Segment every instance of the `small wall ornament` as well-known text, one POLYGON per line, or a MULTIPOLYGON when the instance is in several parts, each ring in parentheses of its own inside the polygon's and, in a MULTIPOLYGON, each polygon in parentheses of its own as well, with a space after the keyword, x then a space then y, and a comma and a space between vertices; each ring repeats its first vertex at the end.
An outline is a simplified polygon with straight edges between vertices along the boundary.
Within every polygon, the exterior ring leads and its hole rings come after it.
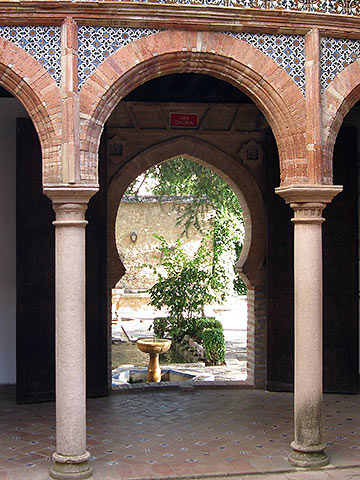
POLYGON ((114 135, 111 139, 108 139, 107 147, 110 160, 112 163, 116 163, 122 160, 123 152, 123 141, 118 135, 114 135))
POLYGON ((242 145, 239 150, 238 153, 239 156, 243 165, 246 165, 252 169, 262 164, 264 157, 265 153, 261 145, 252 139, 248 142, 242 145))

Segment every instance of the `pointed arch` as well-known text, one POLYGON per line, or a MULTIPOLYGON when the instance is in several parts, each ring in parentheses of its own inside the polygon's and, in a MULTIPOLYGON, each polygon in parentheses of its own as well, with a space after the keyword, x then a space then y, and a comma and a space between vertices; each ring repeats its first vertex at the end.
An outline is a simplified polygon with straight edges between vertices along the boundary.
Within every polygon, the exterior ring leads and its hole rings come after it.
POLYGON ((0 84, 20 101, 24 106, 33 122, 41 144, 43 163, 43 183, 58 183, 60 179, 60 167, 58 149, 60 145, 59 137, 61 132, 60 111, 61 105, 59 88, 54 80, 44 67, 26 52, 12 42, 0 37, 0 84))
POLYGON ((326 165, 330 182, 332 182, 332 161, 334 145, 339 131, 345 117, 349 111, 360 98, 360 60, 356 60, 343 70, 329 85, 326 89, 323 95, 322 105, 323 115, 323 138, 324 164, 326 165))
POLYGON ((100 136, 106 120, 120 100, 139 85, 156 77, 174 73, 189 72, 208 74, 228 82, 244 91, 255 102, 267 119, 274 133, 279 151, 283 185, 294 182, 290 172, 295 170, 286 168, 300 162, 306 165, 305 144, 305 99, 300 89, 286 72, 270 58, 245 41, 236 39, 225 34, 213 32, 165 31, 137 40, 118 50, 104 61, 85 83, 80 93, 81 137, 81 173, 83 182, 97 182, 97 154, 100 136))
POLYGON ((131 182, 147 169, 157 164, 175 157, 182 156, 208 167, 228 182, 236 194, 242 207, 245 225, 245 239, 241 255, 238 262, 238 268, 249 288, 248 305, 248 330, 247 349, 248 353, 247 370, 249 384, 264 385, 265 375, 264 365, 266 365, 266 329, 263 314, 256 312, 255 305, 255 295, 265 291, 264 263, 265 255, 265 206, 261 192, 255 180, 246 168, 228 154, 207 142, 188 136, 180 136, 175 138, 159 143, 141 152, 131 159, 116 172, 110 181, 108 189, 108 288, 112 289, 125 270, 117 250, 115 235, 115 227, 118 208, 122 197, 131 182))
POLYGON ((211 169, 228 183, 237 195, 243 211, 245 226, 245 241, 238 265, 245 276, 248 284, 252 284, 252 278, 263 266, 265 255, 265 207, 261 192, 255 180, 249 171, 227 153, 208 143, 190 136, 181 136, 157 144, 141 152, 119 169, 110 181, 108 188, 108 201, 109 209, 108 213, 109 265, 109 287, 113 287, 119 277, 118 273, 122 268, 118 257, 115 239, 115 225, 118 207, 127 188, 141 173, 157 164, 176 157, 182 156, 201 164, 211 169))

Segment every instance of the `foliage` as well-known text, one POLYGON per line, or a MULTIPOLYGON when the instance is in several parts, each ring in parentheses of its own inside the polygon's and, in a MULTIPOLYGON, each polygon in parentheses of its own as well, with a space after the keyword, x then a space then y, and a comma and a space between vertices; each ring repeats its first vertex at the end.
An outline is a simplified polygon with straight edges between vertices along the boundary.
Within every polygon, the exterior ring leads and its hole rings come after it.
POLYGON ((216 210, 220 207, 225 210, 233 212, 238 218, 242 218, 242 211, 238 200, 234 192, 227 183, 209 169, 199 164, 182 157, 178 157, 157 165, 147 170, 139 180, 130 185, 125 195, 138 196, 140 189, 148 182, 150 186, 152 194, 160 197, 160 202, 162 197, 168 197, 169 195, 180 196, 190 196, 192 201, 187 203, 179 212, 178 223, 183 224, 186 232, 191 225, 201 232, 201 226, 200 222, 206 212, 212 210, 216 210))
POLYGON ((215 302, 216 296, 212 288, 212 271, 211 254, 207 246, 208 240, 205 236, 193 257, 187 256, 181 245, 181 241, 178 239, 174 247, 170 247, 163 237, 154 235, 161 243, 159 250, 162 255, 161 266, 164 273, 154 268, 159 280, 149 289, 151 299, 150 304, 158 309, 168 307, 168 321, 166 325, 161 324, 157 325, 154 324, 155 332, 168 333, 176 340, 185 334, 196 318, 202 317, 204 313, 204 306, 215 302))
MULTIPOLYGON (((156 337, 161 338, 167 338, 168 336, 172 337, 171 332, 172 334, 172 325, 171 318, 169 317, 155 317, 153 321, 153 325, 152 326, 156 337)), ((150 331, 151 327, 149 327, 150 331)))
POLYGON ((243 233, 242 219, 240 219, 232 212, 220 207, 213 219, 213 227, 212 231, 213 245, 213 289, 222 293, 217 300, 224 301, 227 295, 234 292, 238 294, 246 294, 247 289, 240 277, 235 270, 237 260, 241 252, 243 233))
POLYGON ((204 330, 202 334, 202 339, 205 350, 207 362, 211 365, 220 365, 224 363, 225 355, 225 342, 224 335, 222 329, 216 328, 210 328, 204 330))
POLYGON ((222 330, 223 328, 221 322, 211 317, 204 317, 194 322, 193 327, 188 330, 188 335, 198 342, 202 343, 202 335, 204 331, 204 330, 208 329, 217 328, 222 330))
POLYGON ((191 201, 183 204, 178 209, 177 223, 184 226, 183 234, 186 234, 191 226, 201 231, 201 221, 206 214, 212 213, 211 223, 214 255, 213 259, 212 286, 218 295, 217 300, 221 302, 230 294, 234 292, 238 294, 246 294, 247 290, 245 285, 235 270, 236 262, 241 252, 244 233, 242 210, 237 197, 228 184, 221 178, 209 169, 199 164, 182 157, 178 157, 157 165, 149 169, 136 181, 130 187, 125 194, 137 197, 144 185, 148 184, 152 194, 159 196, 160 201, 170 195, 191 197, 191 201))
MULTIPOLYGON (((240 276, 236 271, 236 262, 233 266, 234 272, 233 288, 235 293, 239 295, 247 295, 247 287, 244 282, 240 276)), ((243 244, 238 241, 234 241, 235 251, 235 256, 237 260, 240 256, 242 249, 242 245, 243 244)))
POLYGON ((154 332, 156 336, 161 338, 170 337, 177 342, 181 342, 184 336, 188 335, 199 343, 204 345, 206 360, 209 365, 220 365, 224 363, 225 353, 225 339, 223 333, 223 328, 220 321, 210 317, 192 318, 183 323, 178 323, 173 317, 156 317, 153 324, 154 332))
POLYGON ((187 322, 183 319, 179 319, 172 317, 154 317, 153 327, 155 335, 159 338, 166 338, 171 337, 175 342, 180 342, 187 333, 187 322))

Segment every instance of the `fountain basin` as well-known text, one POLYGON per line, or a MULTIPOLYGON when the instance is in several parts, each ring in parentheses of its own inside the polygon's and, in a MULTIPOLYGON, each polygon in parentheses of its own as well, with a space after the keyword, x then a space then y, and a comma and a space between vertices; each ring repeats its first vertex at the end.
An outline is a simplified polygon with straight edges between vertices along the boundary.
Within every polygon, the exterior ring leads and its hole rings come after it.
POLYGON ((172 341, 168 339, 146 338, 141 338, 143 339, 138 339, 136 343, 138 348, 143 352, 149 354, 149 365, 147 373, 147 377, 149 382, 161 382, 161 371, 159 363, 159 355, 166 352, 170 349, 172 341))
POLYGON ((136 343, 138 347, 142 352, 150 354, 161 354, 166 352, 170 349, 172 341, 168 339, 142 338, 144 339, 138 339, 136 343))
MULTIPOLYGON (((141 384, 148 384, 147 373, 147 368, 128 366, 123 366, 113 370, 112 377, 112 384, 115 388, 122 385, 141 384)), ((214 381, 214 375, 203 373, 188 373, 179 371, 174 368, 161 368, 161 382, 164 386, 173 384, 174 385, 188 381, 214 381)), ((156 385, 156 381, 151 384, 156 385)))

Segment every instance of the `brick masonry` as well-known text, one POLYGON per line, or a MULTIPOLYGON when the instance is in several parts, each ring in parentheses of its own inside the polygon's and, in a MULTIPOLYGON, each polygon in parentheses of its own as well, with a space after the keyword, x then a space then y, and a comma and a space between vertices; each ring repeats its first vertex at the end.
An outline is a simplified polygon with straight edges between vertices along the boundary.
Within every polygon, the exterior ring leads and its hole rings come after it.
MULTIPOLYGON (((226 38, 221 33, 211 32, 164 31, 151 35, 141 33, 140 37, 117 50, 100 63, 95 49, 90 49, 87 55, 93 56, 95 64, 99 65, 85 83, 79 100, 75 94, 77 73, 77 44, 72 40, 68 47, 61 45, 61 92, 56 88, 60 78, 55 76, 55 84, 50 87, 44 84, 46 68, 54 76, 50 60, 42 57, 35 63, 30 60, 34 48, 30 49, 28 39, 22 41, 19 36, 26 26, 12 28, 15 33, 13 42, 1 37, 4 44, 2 63, 8 69, 3 78, 3 85, 21 99, 29 111, 37 129, 42 146, 44 161, 44 184, 73 183, 96 184, 97 149, 100 135, 105 120, 121 98, 140 83, 154 76, 177 71, 200 71, 213 74, 238 85, 258 103, 270 124, 277 140, 282 168, 281 184, 318 182, 331 183, 331 154, 337 127, 356 95, 348 77, 354 82, 357 65, 357 43, 353 40, 338 40, 335 45, 328 36, 322 44, 323 57, 332 51, 336 57, 336 49, 351 50, 352 54, 337 69, 337 75, 323 92, 322 100, 325 129, 322 148, 314 149, 323 157, 321 171, 312 178, 318 167, 309 165, 313 143, 306 133, 303 99, 276 57, 272 60, 270 51, 275 47, 265 48, 264 54, 250 46, 246 36, 226 38), (79 124, 80 115, 81 143, 70 135, 78 138, 79 124), (70 121, 74 124, 69 133, 66 128, 70 121), (11 61, 6 59, 6 53, 11 53, 11 61)), ((77 33, 77 26, 67 14, 62 27, 62 44, 77 33), (69 36, 63 31, 73 32, 69 36)), ((312 82, 318 83, 317 74, 307 76, 305 91, 310 95, 312 82)), ((355 15, 350 3, 341 14, 355 15)), ((321 82, 326 81, 326 75, 331 76, 322 65, 321 82)), ((34 27, 34 45, 39 42, 37 30, 41 27, 34 27)), ((260 43, 270 35, 258 34, 260 43)), ((281 4, 269 6, 264 9, 283 8, 281 4)), ((307 49, 307 59, 311 58, 310 49, 307 49)), ((161 29, 149 29, 150 34, 161 29)), ((306 10, 300 7, 299 13, 306 10)))
MULTIPOLYGON (((229 82, 244 91, 257 105, 274 133, 279 151, 282 185, 301 184, 305 185, 332 184, 332 152, 336 136, 346 114, 360 98, 360 65, 356 52, 360 35, 360 21, 356 9, 351 10, 351 2, 340 2, 345 8, 337 15, 315 15, 317 2, 306 2, 313 7, 289 12, 287 2, 264 2, 264 9, 250 10, 254 5, 247 2, 232 11, 228 4, 219 10, 176 5, 137 5, 138 10, 111 5, 106 2, 91 2, 86 6, 71 2, 60 2, 56 10, 52 2, 43 1, 41 6, 31 0, 21 3, 0 1, 1 27, 34 25, 39 27, 51 24, 61 28, 60 79, 54 76, 19 42, 12 41, 0 35, 0 83, 23 103, 33 121, 40 139, 43 156, 43 183, 47 186, 97 186, 98 143, 105 123, 123 97, 139 85, 155 77, 172 73, 192 72, 212 75, 229 82), (78 64, 77 25, 72 16, 77 17, 82 25, 154 29, 159 32, 139 38, 116 50, 93 70, 78 93, 78 64), (274 59, 240 38, 243 31, 247 34, 305 36, 305 93, 274 59), (350 44, 354 52, 337 67, 336 76, 327 83, 326 70, 321 69, 321 55, 325 55, 323 38, 340 37, 341 46, 350 44), (120 10, 124 16, 119 24, 120 10)), ((251 227, 251 238, 247 236, 244 249, 244 262, 239 266, 250 287, 249 312, 253 312, 249 325, 252 341, 249 348, 255 384, 261 384, 266 335, 263 304, 264 284, 260 281, 264 252, 264 211, 261 193, 261 179, 247 166, 233 160, 232 154, 215 145, 216 153, 212 166, 222 171, 238 190, 239 198, 243 200, 245 219, 251 227)), ((115 206, 131 178, 153 164, 160 150, 146 150, 146 155, 137 152, 136 160, 116 177, 117 191, 110 185, 109 199, 115 206)), ((209 147, 203 142, 182 139, 183 153, 200 158, 209 153, 209 147)), ((164 158, 172 152, 180 152, 180 142, 161 146, 164 158)), ((113 282, 120 265, 111 265, 109 283, 113 282)), ((113 210, 110 214, 109 231, 113 231, 115 217, 113 210)), ((95 49, 89 53, 99 64, 95 49)))

